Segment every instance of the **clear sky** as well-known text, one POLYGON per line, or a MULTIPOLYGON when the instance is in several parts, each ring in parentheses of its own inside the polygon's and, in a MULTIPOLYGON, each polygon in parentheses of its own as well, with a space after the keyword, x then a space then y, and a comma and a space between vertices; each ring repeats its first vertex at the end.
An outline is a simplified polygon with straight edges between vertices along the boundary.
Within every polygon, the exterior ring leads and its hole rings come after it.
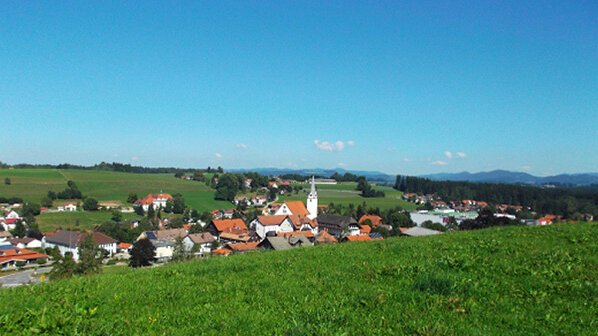
POLYGON ((388 1, 355 2, 213 1, 101 1, 0 1, 0 116, 4 126, 0 132, 0 160, 9 163, 60 163, 89 164, 115 161, 147 166, 202 167, 220 165, 226 168, 282 167, 359 169, 408 174, 506 169, 529 172, 538 175, 598 171, 598 1, 463 1, 388 1))

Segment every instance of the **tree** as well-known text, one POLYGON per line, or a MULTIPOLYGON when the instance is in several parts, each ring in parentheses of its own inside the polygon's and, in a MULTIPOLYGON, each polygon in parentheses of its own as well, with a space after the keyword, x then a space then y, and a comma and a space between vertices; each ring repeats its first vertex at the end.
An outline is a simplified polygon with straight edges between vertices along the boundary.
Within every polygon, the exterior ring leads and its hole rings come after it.
POLYGON ((53 201, 50 197, 46 197, 42 199, 41 204, 42 207, 46 207, 49 208, 53 206, 53 201))
POLYGON ((239 189, 239 183, 238 179, 232 176, 232 174, 226 174, 221 176, 218 180, 216 187, 215 199, 222 200, 233 201, 236 194, 239 189))
POLYGON ((172 213, 174 204, 173 200, 169 199, 166 202, 164 209, 164 212, 168 213, 172 213))
POLYGON ((73 258, 71 253, 65 253, 65 256, 62 256, 58 251, 56 255, 52 255, 55 262, 52 269, 49 274, 50 278, 53 279, 69 278, 73 276, 76 272, 77 265, 73 258))
POLYGON ((172 212, 176 214, 181 214, 184 212, 185 208, 185 203, 184 199, 181 194, 175 194, 174 197, 173 203, 172 212))
POLYGON ((182 228, 184 224, 183 218, 179 216, 177 216, 175 217, 170 219, 168 224, 170 228, 182 228))
POLYGON ((130 192, 128 195, 127 202, 131 204, 135 203, 138 199, 138 197, 136 193, 130 192))
POLYGON ((149 204, 147 212, 147 217, 151 219, 155 217, 155 210, 153 204, 149 204))
POLYGON ((118 223, 122 221, 122 214, 121 212, 117 210, 113 210, 112 213, 111 220, 118 223))
POLYGON ((98 206, 98 202, 96 199, 89 197, 88 197, 84 200, 83 205, 83 209, 87 211, 93 211, 98 210, 99 204, 98 206))
POLYGON ((447 231, 447 228, 443 225, 439 223, 435 223, 430 220, 429 220, 422 222, 421 227, 423 227, 429 229, 443 232, 447 231))
POLYGON ((180 262, 189 259, 189 254, 184 245, 182 237, 177 237, 173 248, 173 254, 171 260, 173 262, 180 262))
POLYGON ((139 240, 134 243, 130 253, 130 260, 129 267, 139 267, 150 266, 155 260, 155 248, 149 239, 145 238, 139 240))
POLYGON ((204 179, 204 175, 202 170, 197 170, 194 172, 193 179, 196 181, 203 181, 204 179))
POLYGON ((52 200, 56 200, 57 198, 57 196, 55 192, 50 190, 49 192, 48 190, 47 197, 50 198, 52 200))
POLYGON ((15 222, 15 227, 14 229, 10 231, 13 236, 21 238, 21 237, 25 237, 26 231, 26 230, 24 225, 20 219, 15 222))
POLYGON ((97 273, 101 271, 101 261, 100 256, 102 255, 101 250, 98 246, 93 240, 93 234, 86 234, 79 246, 79 251, 80 261, 77 266, 76 273, 86 275, 93 274, 97 273))
POLYGON ((136 205, 138 206, 134 206, 134 210, 136 214, 140 216, 144 216, 145 214, 145 212, 142 205, 136 205))
POLYGON ((10 178, 6 177, 4 181, 4 182, 6 185, 10 185, 11 183, 11 182, 10 178))

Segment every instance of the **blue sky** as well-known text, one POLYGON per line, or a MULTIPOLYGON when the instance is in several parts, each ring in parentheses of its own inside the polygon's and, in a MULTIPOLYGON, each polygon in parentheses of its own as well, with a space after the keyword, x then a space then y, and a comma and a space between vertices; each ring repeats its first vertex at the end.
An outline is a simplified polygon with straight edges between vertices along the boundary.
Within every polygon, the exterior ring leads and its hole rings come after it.
POLYGON ((0 135, 0 160, 8 162, 93 164, 102 161, 115 161, 147 166, 205 167, 219 165, 228 168, 279 167, 362 169, 407 174, 505 169, 530 172, 537 175, 598 171, 598 3, 594 1, 545 2, 507 1, 488 3, 481 1, 459 2, 384 1, 368 2, 203 2, 163 1, 141 2, 66 2, 2 1, 0 5, 0 116, 5 126, 0 135))

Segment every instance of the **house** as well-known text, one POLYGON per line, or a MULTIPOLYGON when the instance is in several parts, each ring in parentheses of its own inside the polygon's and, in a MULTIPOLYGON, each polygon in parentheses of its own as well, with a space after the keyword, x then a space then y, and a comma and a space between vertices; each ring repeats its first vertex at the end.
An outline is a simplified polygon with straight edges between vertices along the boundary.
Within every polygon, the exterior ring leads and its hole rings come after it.
POLYGON ((382 240, 384 239, 382 235, 380 233, 376 232, 371 232, 370 234, 369 232, 369 237, 373 240, 382 240))
POLYGON ((48 255, 25 249, 12 246, 0 246, 0 267, 2 269, 15 267, 17 262, 24 262, 26 265, 35 263, 41 259, 47 260, 49 257, 48 255))
POLYGON ((257 245, 258 246, 259 242, 248 242, 244 243, 228 243, 224 248, 233 251, 231 252, 241 253, 245 253, 250 251, 254 251, 258 249, 257 245))
POLYGON ((230 232, 231 229, 243 231, 248 231, 247 227, 242 219, 215 219, 206 227, 206 231, 210 233, 215 237, 219 239, 221 233, 226 231, 230 232))
POLYGON ((0 242, 14 237, 12 235, 9 231, 0 231, 0 242))
POLYGON ((425 236, 442 234, 442 232, 425 228, 415 226, 417 227, 412 227, 404 231, 402 230, 401 234, 407 236, 417 237, 421 236, 425 236))
POLYGON ((165 208, 167 200, 173 200, 173 198, 170 194, 164 193, 159 193, 157 194, 148 194, 147 196, 136 201, 134 204, 138 206, 142 206, 144 211, 148 210, 150 205, 152 205, 155 211, 159 208, 165 208))
POLYGON ((323 230, 318 233, 315 238, 315 244, 333 244, 338 242, 336 238, 325 230, 323 230))
POLYGON ((244 205, 249 206, 253 203, 246 197, 240 196, 236 196, 238 197, 235 197, 232 203, 236 205, 242 204, 246 204, 244 205))
POLYGON ((222 218, 232 219, 235 211, 237 209, 224 209, 226 210, 222 210, 222 218))
POLYGON ((65 202, 63 206, 64 211, 71 212, 76 211, 77 209, 77 203, 75 202, 65 202))
POLYGON ((275 235, 282 237, 286 237, 286 238, 294 236, 302 236, 306 237, 309 241, 313 243, 315 240, 316 235, 311 231, 307 230, 303 231, 283 232, 276 233, 278 234, 275 235))
POLYGON ((108 210, 112 209, 116 209, 120 208, 122 204, 121 203, 120 201, 99 201, 98 204, 99 208, 102 208, 108 210))
POLYGON ((251 179, 246 179, 245 182, 245 186, 248 190, 249 189, 251 188, 251 184, 253 180, 251 179))
POLYGON ((0 219, 0 226, 1 224, 5 232, 6 231, 7 231, 15 229, 17 221, 22 219, 16 211, 12 210, 7 213, 3 219, 0 219))
POLYGON ((219 248, 221 249, 218 249, 212 250, 212 254, 215 255, 226 256, 230 255, 233 251, 229 249, 219 248))
POLYGON ((265 195, 257 195, 253 197, 252 196, 251 202, 253 205, 258 206, 262 206, 266 204, 267 199, 265 195))
POLYGON ((258 216, 250 225, 251 229, 255 231, 258 236, 263 239, 270 233, 275 234, 279 232, 290 232, 294 231, 294 227, 292 222, 288 215, 274 215, 272 216, 258 216))
POLYGON ((187 236, 187 231, 182 228, 177 229, 171 229, 151 231, 142 232, 136 240, 145 239, 145 238, 149 239, 156 249, 155 250, 155 258, 159 261, 165 261, 171 259, 174 251, 174 246, 178 238, 183 238, 187 236))
POLYGON ((331 215, 322 214, 317 217, 318 224, 319 226, 319 230, 327 230, 329 234, 333 235, 337 240, 348 234, 351 235, 359 235, 360 228, 356 220, 352 217, 331 215))
POLYGON ((369 220, 370 220, 372 224, 372 228, 376 228, 379 225, 383 224, 382 218, 380 216, 374 215, 363 215, 359 220, 359 222, 357 222, 361 225, 364 221, 369 220))
POLYGON ((360 225, 360 235, 369 235, 371 232, 372 228, 368 225, 360 225))
POLYGON ((57 247, 63 256, 67 253, 71 253, 74 260, 79 260, 79 247, 86 235, 90 234, 95 244, 97 244, 99 248, 106 250, 110 256, 114 255, 116 252, 117 241, 99 232, 83 232, 63 230, 58 230, 51 234, 48 234, 42 238, 42 248, 52 248, 57 247))
POLYGON ((222 243, 245 243, 259 241, 260 237, 254 231, 237 229, 233 228, 229 228, 219 234, 218 241, 222 243))
POLYGON ((184 238, 183 242, 187 250, 190 251, 192 250, 194 246, 197 246, 195 254, 200 255, 210 254, 211 250, 212 243, 217 240, 208 232, 203 233, 189 234, 184 238))
POLYGON ((285 202, 281 204, 281 205, 278 209, 274 214, 275 215, 292 215, 307 216, 310 214, 305 206, 302 201, 288 201, 290 202, 285 202))
POLYGON ((40 240, 28 237, 24 237, 26 238, 17 238, 7 239, 13 246, 24 249, 25 248, 31 249, 36 248, 40 248, 42 247, 42 243, 40 240))
POLYGON ((117 251, 120 252, 128 252, 132 249, 133 245, 128 243, 120 242, 122 243, 117 244, 117 251))
POLYGON ((269 181, 269 186, 270 188, 274 188, 278 189, 278 186, 276 182, 272 181, 270 183, 269 181))
POLYGON ((221 219, 222 217, 222 212, 220 210, 216 209, 210 212, 210 216, 211 215, 213 219, 221 219))
POLYGON ((297 247, 308 246, 314 245, 304 236, 290 236, 286 237, 276 236, 268 236, 263 241, 258 244, 258 247, 262 249, 272 249, 278 251, 285 250, 297 247))
POLYGON ((354 235, 352 236, 347 236, 342 239, 343 242, 347 242, 364 241, 370 241, 372 240, 369 235, 354 235))
POLYGON ((318 228, 319 228, 317 219, 311 219, 307 216, 297 215, 288 215, 289 218, 293 224, 295 232, 296 231, 311 231, 314 235, 318 232, 318 228))
POLYGON ((539 218, 537 221, 537 222, 539 226, 552 225, 553 223, 553 218, 548 217, 550 216, 544 216, 546 217, 539 218))

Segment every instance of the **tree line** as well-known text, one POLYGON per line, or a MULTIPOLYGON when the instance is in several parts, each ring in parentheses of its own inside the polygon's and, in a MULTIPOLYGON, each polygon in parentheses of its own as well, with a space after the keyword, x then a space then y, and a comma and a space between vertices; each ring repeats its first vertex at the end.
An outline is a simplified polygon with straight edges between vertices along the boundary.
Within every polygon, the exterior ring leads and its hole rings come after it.
POLYGON ((445 201, 457 201, 467 199, 487 202, 491 204, 508 204, 529 207, 534 211, 544 214, 550 214, 559 215, 565 218, 575 218, 581 214, 589 213, 598 216, 598 190, 591 188, 575 189, 553 188, 542 188, 538 187, 507 184, 481 183, 454 181, 436 181, 424 178, 397 175, 394 188, 403 192, 425 194, 434 194, 445 201))

